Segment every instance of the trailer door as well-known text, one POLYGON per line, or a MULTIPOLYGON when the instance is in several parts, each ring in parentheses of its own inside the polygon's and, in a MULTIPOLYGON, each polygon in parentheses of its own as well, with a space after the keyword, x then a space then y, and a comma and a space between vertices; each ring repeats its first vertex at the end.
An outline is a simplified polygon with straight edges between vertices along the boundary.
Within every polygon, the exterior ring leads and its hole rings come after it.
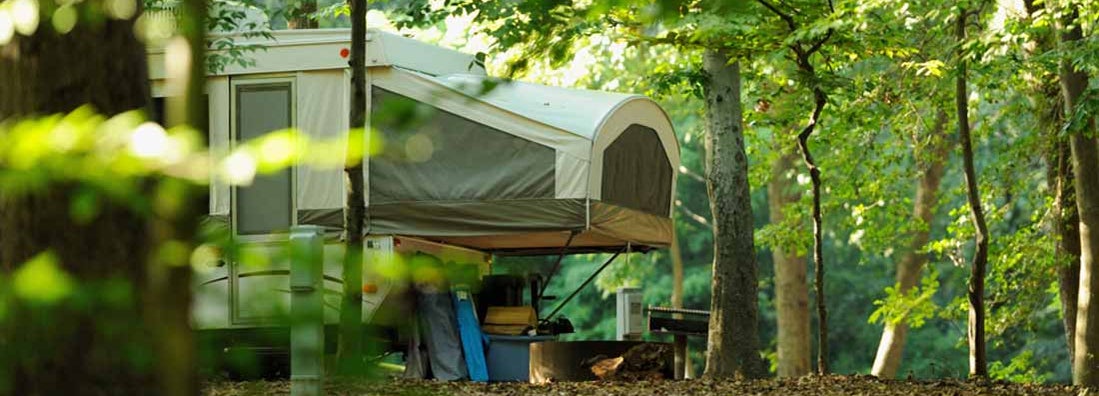
MULTIPOLYGON (((289 294, 288 285, 289 263, 285 249, 289 229, 295 222, 295 206, 293 192, 294 168, 287 168, 276 172, 256 175, 251 185, 234 187, 232 193, 232 225, 234 238, 241 246, 240 255, 234 259, 230 271, 230 303, 233 325, 255 324, 275 320, 289 314, 289 294)), ((237 146, 273 131, 289 128, 295 125, 294 77, 280 78, 234 78, 232 82, 232 145, 237 146)))

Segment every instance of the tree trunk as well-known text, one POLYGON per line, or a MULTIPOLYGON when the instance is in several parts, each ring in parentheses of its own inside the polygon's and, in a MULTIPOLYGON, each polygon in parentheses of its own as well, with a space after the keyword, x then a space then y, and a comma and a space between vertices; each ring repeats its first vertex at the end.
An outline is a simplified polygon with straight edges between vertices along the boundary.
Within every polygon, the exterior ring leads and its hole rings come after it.
POLYGON ((739 64, 732 61, 725 50, 706 50, 704 54, 704 68, 710 80, 706 90, 707 119, 706 152, 707 156, 706 171, 707 189, 713 217, 714 252, 711 312, 705 375, 712 378, 759 378, 767 374, 759 352, 757 274, 753 235, 754 231, 748 175, 748 163, 744 144, 740 90, 739 64))
MULTIPOLYGON (((671 244, 669 251, 672 260, 673 278, 673 288, 671 297, 671 301, 673 308, 683 308, 683 284, 684 280, 683 267, 683 262, 677 233, 673 231, 671 244)), ((690 367, 689 350, 687 344, 687 337, 684 335, 676 335, 674 340, 675 348, 675 357, 676 361, 675 372, 677 379, 685 379, 693 377, 693 373, 690 367), (682 372, 678 371, 682 368, 682 372)), ((683 315, 677 315, 678 318, 683 315)))
MULTIPOLYGON (((194 333, 191 327, 191 311, 192 289, 177 285, 190 285, 193 268, 185 261, 169 262, 155 255, 149 267, 149 308, 146 313, 153 332, 159 358, 157 362, 157 378, 162 394, 181 396, 199 394, 194 333)), ((206 103, 203 99, 205 88, 205 60, 207 4, 205 0, 184 0, 178 20, 179 34, 173 40, 187 42, 186 46, 169 46, 167 58, 190 58, 178 75, 167 75, 166 90, 183 94, 167 98, 167 122, 169 126, 188 125, 205 136, 208 132, 206 103)), ((155 247, 169 243, 184 244, 189 251, 194 249, 202 217, 207 214, 209 197, 205 186, 187 186, 178 190, 180 201, 187 203, 173 213, 161 213, 154 217, 151 230, 155 247)))
MULTIPOLYGON (((974 377, 988 377, 988 372, 986 356, 984 294, 984 286, 988 255, 988 232, 980 199, 968 118, 968 99, 966 74, 967 62, 959 49, 958 72, 956 80, 956 101, 959 136, 962 146, 964 171, 967 190, 967 198, 975 228, 975 251, 968 286, 968 296, 969 310, 967 331, 969 348, 969 376, 974 377)), ((965 28, 967 11, 961 8, 955 24, 955 35, 959 44, 965 40, 966 36, 965 28)))
MULTIPOLYGON (((338 349, 339 373, 347 375, 362 373, 362 301, 363 231, 365 218, 363 158, 352 157, 350 144, 361 144, 362 140, 348 139, 348 151, 346 174, 348 178, 347 201, 347 208, 345 216, 346 244, 342 275, 344 288, 344 297, 341 309, 338 349)), ((366 22, 367 0, 349 0, 351 9, 352 32, 351 49, 349 64, 352 71, 351 88, 352 94, 350 114, 350 127, 365 132, 366 102, 365 69, 366 22)))
MULTIPOLYGON (((828 361, 828 325, 824 283, 823 236, 823 225, 821 205, 821 173, 814 160, 809 147, 808 141, 814 131, 823 110, 827 103, 827 96, 818 84, 812 88, 814 100, 814 109, 807 125, 798 135, 798 144, 802 154, 802 158, 810 174, 812 189, 812 212, 814 243, 813 255, 814 261, 814 287, 816 294, 816 301, 818 321, 818 327, 817 374, 826 375, 830 372, 828 361)), ((815 80, 817 78, 815 70, 809 60, 812 53, 795 47, 799 70, 815 80)))
MULTIPOLYGON (((98 215, 84 223, 69 217, 75 183, 56 183, 31 195, 14 195, 9 191, 0 192, 0 266, 8 274, 39 253, 52 251, 60 268, 70 275, 80 299, 71 298, 46 306, 12 298, 0 330, 0 393, 25 395, 70 394, 133 394, 166 393, 155 379, 156 350, 143 313, 147 303, 147 261, 150 256, 149 224, 139 215, 112 202, 102 202, 98 215)), ((88 103, 105 116, 146 107, 149 101, 145 45, 135 38, 133 20, 103 19, 93 23, 83 19, 70 33, 59 35, 45 23, 31 36, 15 36, 8 45, 0 46, 0 120, 67 112, 88 103)), ((103 3, 86 1, 74 7, 98 7, 103 3)))
MULTIPOLYGON (((941 180, 945 171, 947 148, 946 139, 943 135, 948 117, 946 111, 940 110, 937 114, 935 124, 930 135, 933 142, 925 159, 927 165, 923 167, 917 188, 912 218, 922 226, 913 233, 909 249, 897 264, 896 274, 897 290, 905 294, 918 284, 921 277, 922 269, 928 260, 924 249, 930 238, 930 228, 933 218, 941 180)), ((903 318, 895 323, 887 320, 882 335, 872 369, 871 374, 878 377, 887 378, 895 378, 901 362, 909 326, 903 318)))
MULTIPOLYGON (((1074 355, 1074 345, 1080 266, 1080 239, 1078 227, 1079 219, 1076 211, 1075 194, 1071 164, 1071 150, 1067 138, 1061 135, 1064 107, 1059 99, 1061 94, 1055 75, 1047 75, 1039 68, 1034 78, 1030 94, 1037 108, 1036 115, 1041 132, 1047 137, 1049 145, 1046 151, 1047 183, 1053 196, 1052 224, 1057 240, 1054 259, 1058 269, 1058 279, 1066 346, 1070 357, 1074 355)), ((1032 57, 1054 50, 1056 37, 1052 34, 1043 32, 1034 37, 1027 54, 1032 57)), ((1045 5, 1036 4, 1034 0, 1023 0, 1031 24, 1045 5)))
MULTIPOLYGON (((795 251, 788 251, 777 245, 772 250, 775 276, 775 307, 777 315, 777 373, 779 377, 800 377, 811 373, 812 369, 806 257, 795 251)), ((768 186, 769 215, 771 224, 783 224, 785 217, 784 211, 800 201, 801 194, 796 184, 791 182, 795 171, 796 154, 786 153, 778 157, 772 164, 771 179, 768 186)))
MULTIPOLYGON (((1090 114, 1083 125, 1075 125, 1070 137, 1071 154, 1077 207, 1079 217, 1080 255, 1079 295, 1075 337, 1073 368, 1073 382, 1077 385, 1091 387, 1099 386, 1099 331, 1090 331, 1099 328, 1099 305, 1090 303, 1092 291, 1099 288, 1099 276, 1095 275, 1096 261, 1099 256, 1099 140, 1086 135, 1095 133, 1095 120, 1090 114)), ((1060 80, 1065 103, 1066 119, 1072 120, 1089 81, 1085 71, 1076 69, 1065 56, 1061 61, 1060 80)), ((1062 25, 1061 40, 1063 46, 1083 40, 1076 7, 1072 5, 1065 15, 1066 19, 1062 25)))
POLYGON ((314 29, 318 28, 318 21, 311 15, 317 11, 317 5, 316 0, 300 0, 296 5, 291 6, 287 14, 287 28, 291 30, 298 29, 314 29))
POLYGON ((1080 272, 1081 243, 1076 199, 1075 195, 1074 178, 1071 161, 1071 150, 1069 142, 1059 136, 1059 121, 1048 132, 1053 145, 1048 156, 1047 166, 1049 170, 1047 177, 1050 187, 1054 189, 1053 226, 1057 236, 1057 245, 1055 251, 1055 260, 1058 270, 1059 294, 1061 305, 1066 344, 1070 357, 1074 355, 1075 333, 1080 272))

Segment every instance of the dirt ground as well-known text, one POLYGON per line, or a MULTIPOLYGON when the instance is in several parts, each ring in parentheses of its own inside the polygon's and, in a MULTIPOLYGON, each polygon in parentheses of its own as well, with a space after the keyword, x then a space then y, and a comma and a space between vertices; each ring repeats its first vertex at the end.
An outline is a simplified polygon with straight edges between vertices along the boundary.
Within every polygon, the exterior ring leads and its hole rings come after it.
MULTIPOLYGON (((494 395, 517 396, 537 395, 542 396, 591 395, 644 396, 699 395, 864 395, 869 396, 916 395, 921 396, 944 395, 957 396, 980 395, 1085 395, 1098 393, 1064 385, 1039 385, 998 382, 983 382, 948 380, 924 381, 898 381, 882 380, 869 376, 829 376, 794 379, 750 381, 711 381, 707 380, 612 382, 576 382, 535 385, 519 383, 505 383, 485 384, 465 382, 443 382, 394 380, 338 382, 330 380, 325 389, 329 395, 447 395, 480 396, 494 395)), ((289 381, 251 381, 247 382, 213 382, 205 385, 203 394, 210 396, 266 395, 289 394, 290 386, 289 381)))

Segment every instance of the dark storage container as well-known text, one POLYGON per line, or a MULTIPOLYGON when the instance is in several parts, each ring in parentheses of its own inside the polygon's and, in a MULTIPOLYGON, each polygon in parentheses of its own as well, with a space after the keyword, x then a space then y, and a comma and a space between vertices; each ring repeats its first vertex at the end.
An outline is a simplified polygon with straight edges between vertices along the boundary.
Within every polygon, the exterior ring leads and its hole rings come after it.
POLYGON ((475 301, 479 320, 483 323, 488 307, 495 306, 520 306, 525 305, 523 299, 523 293, 526 281, 522 276, 510 275, 490 275, 483 277, 480 291, 477 293, 475 301))
POLYGON ((487 353, 487 361, 489 380, 494 382, 507 381, 515 381, 528 382, 530 371, 530 344, 535 342, 550 341, 554 340, 556 336, 519 336, 487 335, 490 341, 487 353))

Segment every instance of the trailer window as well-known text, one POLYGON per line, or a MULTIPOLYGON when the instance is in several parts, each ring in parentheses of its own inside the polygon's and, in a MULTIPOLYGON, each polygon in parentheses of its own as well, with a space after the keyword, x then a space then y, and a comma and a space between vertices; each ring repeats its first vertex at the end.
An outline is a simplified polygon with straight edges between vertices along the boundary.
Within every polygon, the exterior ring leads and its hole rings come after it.
POLYGON ((668 216, 671 208, 671 190, 673 175, 671 165, 660 139, 655 130, 638 124, 632 124, 604 151, 602 182, 602 201, 609 203, 661 216, 668 216))
MULTIPOLYGON (((292 224, 293 203, 292 198, 292 170, 288 168, 275 173, 257 174, 251 186, 236 187, 234 209, 237 235, 256 235, 286 232, 292 224)), ((292 88, 289 82, 240 85, 236 86, 236 129, 234 138, 238 144, 261 136, 269 132, 292 127, 292 88)))

